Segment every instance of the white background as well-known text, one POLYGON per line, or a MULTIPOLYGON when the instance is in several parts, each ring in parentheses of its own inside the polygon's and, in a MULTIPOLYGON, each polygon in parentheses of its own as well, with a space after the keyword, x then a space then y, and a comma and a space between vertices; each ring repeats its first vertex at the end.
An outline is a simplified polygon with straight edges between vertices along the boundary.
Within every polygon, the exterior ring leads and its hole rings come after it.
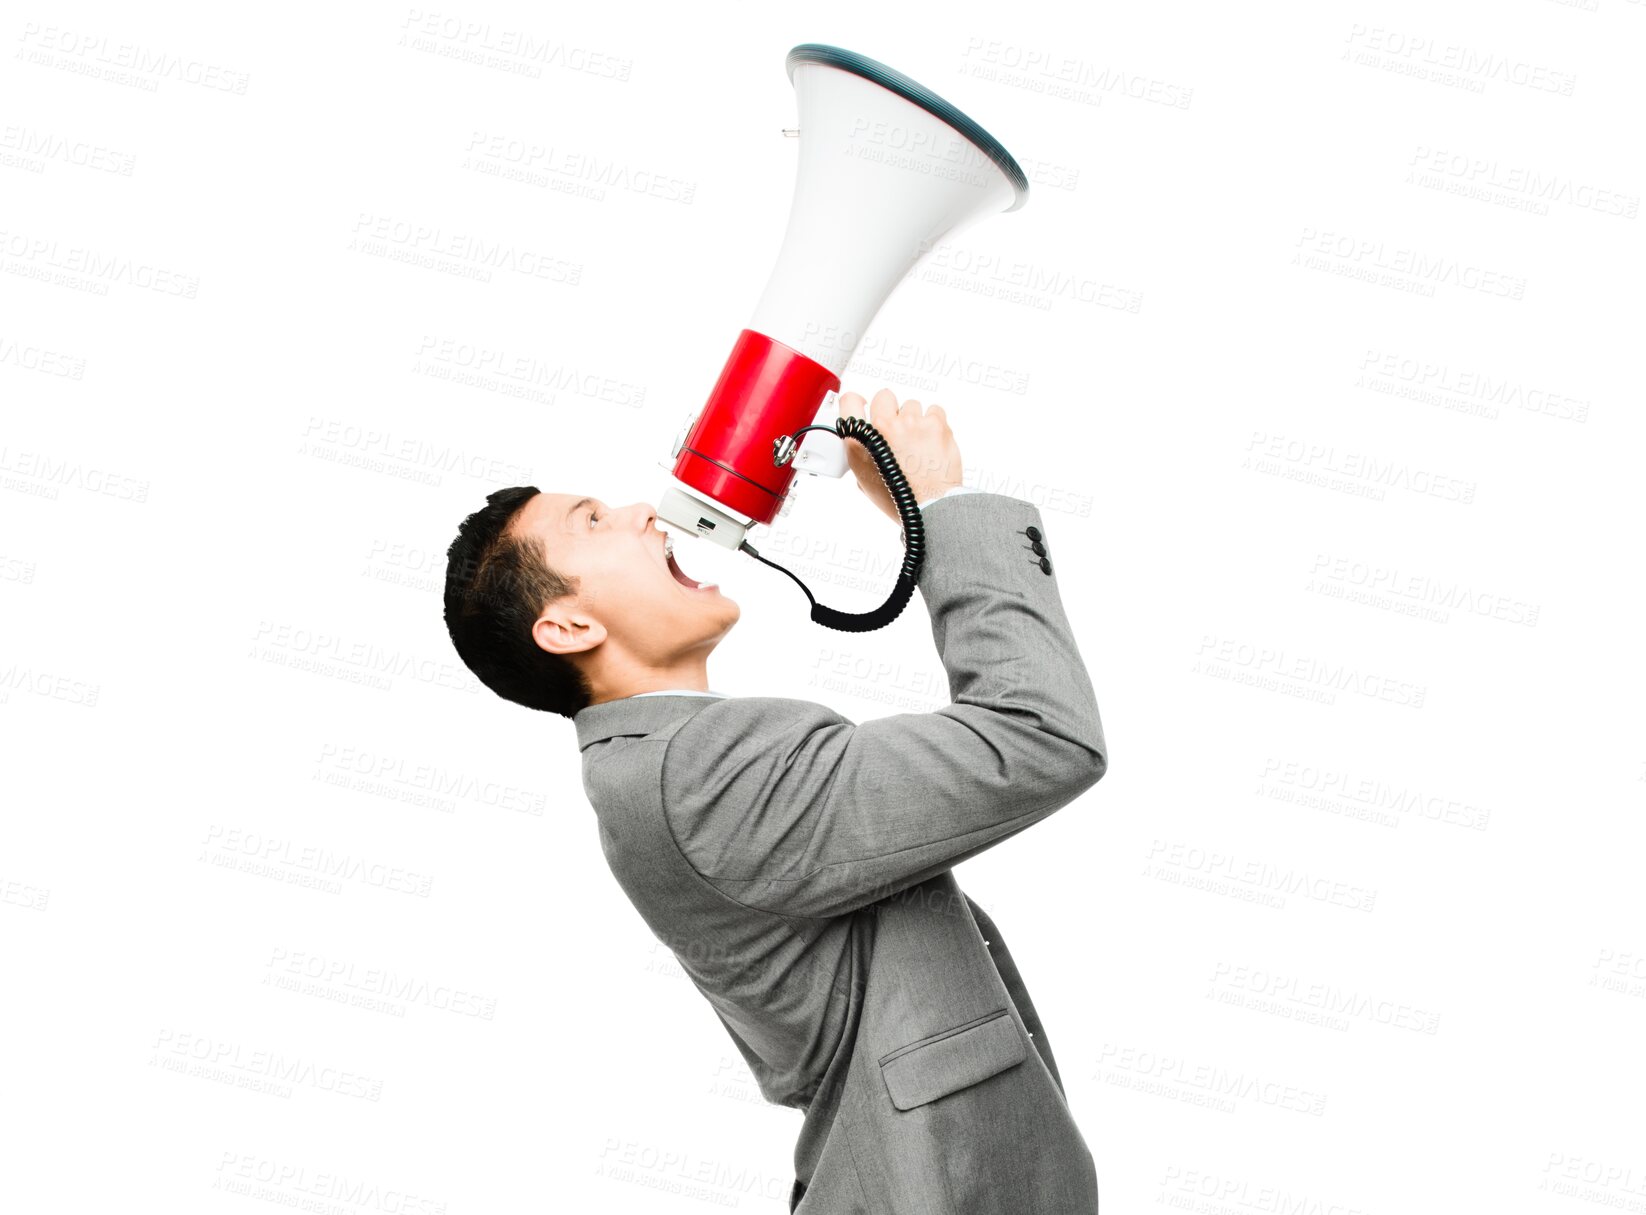
MULTIPOLYGON (((1640 619, 1643 3, 1358 4, 965 5, 905 14, 887 5, 405 6, 7 5, 0 85, 0 719, 7 775, 0 868, 2 1206, 19 1211, 784 1211, 799 1112, 763 1105, 729 1038, 604 868, 569 721, 512 706, 474 684, 443 632, 439 588, 455 524, 503 484, 655 502, 673 434, 704 398, 771 268, 794 184, 789 47, 825 41, 883 60, 952 100, 1007 144, 1035 182, 1025 209, 980 222, 908 277, 880 314, 845 382, 946 406, 974 486, 1034 500, 1102 707, 1113 767, 1079 803, 959 871, 1018 955, 1098 1166, 1105 1210, 1397 1212, 1646 1210, 1640 1110, 1646 989, 1640 619)), ((818 698, 856 718, 937 708, 946 688, 919 598, 889 630, 851 637, 810 626, 797 588, 759 563, 697 546, 682 564, 720 580, 744 616, 709 668, 719 691, 818 698)), ((765 544, 829 603, 860 611, 882 600, 899 556, 895 530, 846 483, 814 482, 765 544)))

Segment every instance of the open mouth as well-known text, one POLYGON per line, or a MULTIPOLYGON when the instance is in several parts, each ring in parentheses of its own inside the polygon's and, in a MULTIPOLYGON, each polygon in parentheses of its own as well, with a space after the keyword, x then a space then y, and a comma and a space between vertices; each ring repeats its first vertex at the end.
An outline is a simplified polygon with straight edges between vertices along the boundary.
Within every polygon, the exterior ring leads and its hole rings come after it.
POLYGON ((717 590, 717 583, 700 583, 686 575, 676 562, 673 555, 673 536, 665 532, 663 549, 666 565, 674 579, 687 589, 692 591, 705 592, 717 590))

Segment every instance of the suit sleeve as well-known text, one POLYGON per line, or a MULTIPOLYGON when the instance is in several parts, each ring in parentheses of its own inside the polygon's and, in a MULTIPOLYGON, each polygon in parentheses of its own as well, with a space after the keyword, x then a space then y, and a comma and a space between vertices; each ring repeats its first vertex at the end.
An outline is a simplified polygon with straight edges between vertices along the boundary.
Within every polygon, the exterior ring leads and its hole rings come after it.
POLYGON ((1006 495, 978 492, 940 497, 922 509, 928 552, 917 581, 949 683, 952 703, 933 712, 896 714, 856 724, 825 706, 796 698, 748 697, 719 700, 695 714, 666 744, 662 774, 663 807, 677 845, 698 874, 728 897, 759 910, 801 917, 841 916, 924 880, 1008 838, 1067 804, 1098 781, 1107 767, 1107 749, 1095 697, 1049 566, 1051 545, 1037 507, 1006 495))

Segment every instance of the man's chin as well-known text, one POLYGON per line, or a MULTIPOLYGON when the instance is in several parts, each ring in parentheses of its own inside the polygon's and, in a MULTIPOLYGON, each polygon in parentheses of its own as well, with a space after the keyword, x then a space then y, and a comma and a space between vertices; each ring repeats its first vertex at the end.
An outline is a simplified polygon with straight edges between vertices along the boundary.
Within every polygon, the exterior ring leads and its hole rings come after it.
POLYGON ((714 620, 727 629, 741 616, 741 606, 717 587, 708 591, 682 588, 684 596, 689 602, 693 618, 701 621, 714 620))

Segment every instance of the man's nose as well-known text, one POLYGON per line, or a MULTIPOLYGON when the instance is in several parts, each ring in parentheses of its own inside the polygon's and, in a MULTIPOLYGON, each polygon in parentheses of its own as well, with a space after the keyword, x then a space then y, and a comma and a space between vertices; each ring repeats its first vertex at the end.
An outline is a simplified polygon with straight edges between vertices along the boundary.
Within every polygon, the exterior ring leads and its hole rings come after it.
POLYGON ((623 509, 632 515, 631 521, 632 525, 643 531, 650 530, 656 517, 656 507, 648 502, 636 502, 623 509))

